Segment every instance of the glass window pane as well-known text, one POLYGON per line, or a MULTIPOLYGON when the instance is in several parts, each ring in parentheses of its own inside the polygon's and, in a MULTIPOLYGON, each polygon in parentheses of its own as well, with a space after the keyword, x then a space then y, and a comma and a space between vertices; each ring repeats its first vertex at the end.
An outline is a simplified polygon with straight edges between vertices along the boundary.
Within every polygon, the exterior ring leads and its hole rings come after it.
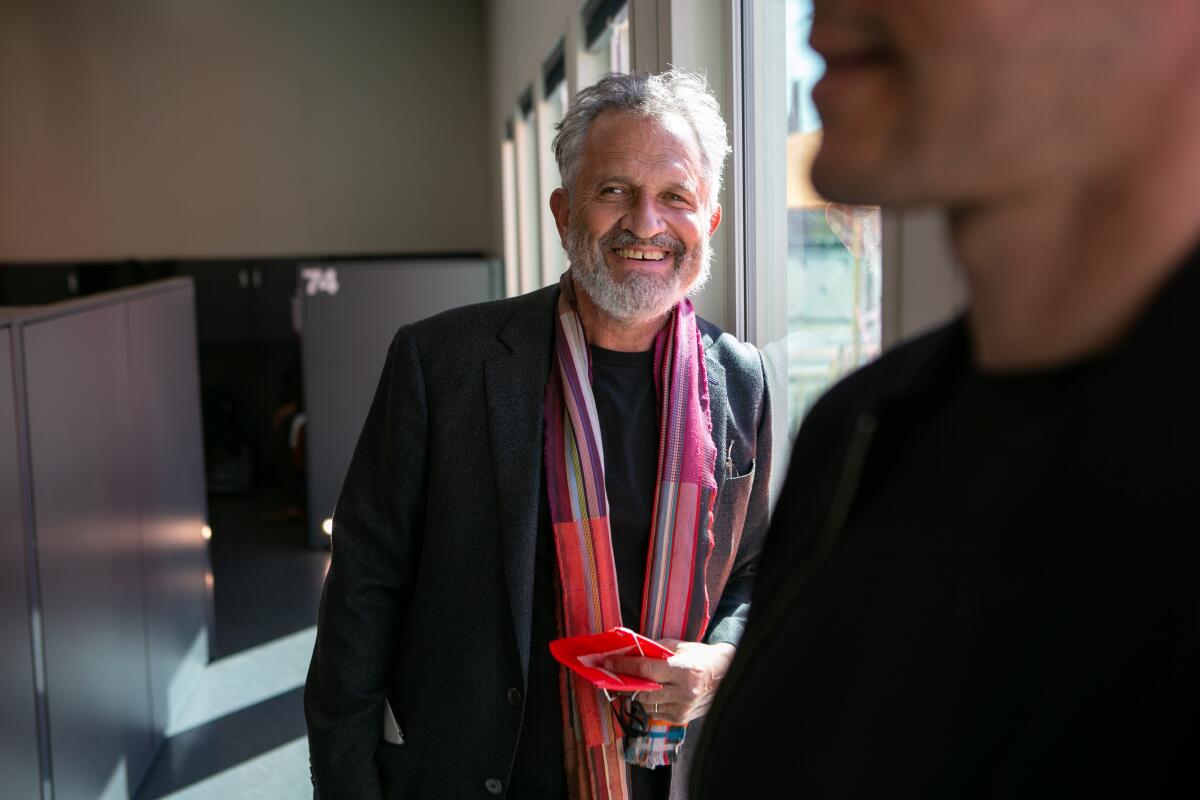
POLYGON ((846 373, 878 355, 881 345, 881 216, 878 207, 858 207, 828 202, 811 185, 810 168, 821 141, 821 122, 811 99, 811 90, 825 69, 820 57, 807 46, 812 14, 812 0, 766 0, 752 5, 747 18, 747 56, 754 85, 746 88, 752 98, 754 138, 747 142, 755 219, 747 227, 757 280, 750 282, 753 333, 772 363, 777 381, 785 384, 789 434, 794 435, 804 414, 824 391, 846 373))

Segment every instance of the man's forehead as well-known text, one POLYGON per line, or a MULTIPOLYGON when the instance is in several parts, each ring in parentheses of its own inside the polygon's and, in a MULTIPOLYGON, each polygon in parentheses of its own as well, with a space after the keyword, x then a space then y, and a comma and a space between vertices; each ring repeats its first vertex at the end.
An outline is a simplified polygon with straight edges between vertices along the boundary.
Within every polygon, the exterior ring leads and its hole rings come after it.
POLYGON ((583 153, 584 169, 589 172, 602 173, 625 170, 654 169, 674 174, 675 180, 698 184, 701 174, 701 157, 695 135, 687 121, 675 115, 660 117, 649 117, 609 110, 598 116, 589 130, 583 153))

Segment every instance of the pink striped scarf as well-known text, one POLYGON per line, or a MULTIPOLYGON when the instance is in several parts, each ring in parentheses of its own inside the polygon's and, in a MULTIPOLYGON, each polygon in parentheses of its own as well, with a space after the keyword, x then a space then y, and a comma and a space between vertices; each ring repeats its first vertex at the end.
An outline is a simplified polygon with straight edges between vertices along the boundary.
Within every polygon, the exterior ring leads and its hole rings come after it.
MULTIPOLYGON (((658 474, 639 632, 653 639, 699 640, 708 626, 712 600, 704 575, 725 575, 725 565, 713 564, 712 509, 716 491, 714 472, 716 461, 703 348, 691 302, 684 298, 656 337, 654 368, 660 411, 658 474)), ((564 637, 598 632, 622 625, 605 487, 603 446, 591 383, 589 350, 568 272, 561 279, 554 336, 558 369, 548 382, 545 407, 547 485, 558 560, 561 606, 559 629, 564 637)), ((612 707, 602 692, 563 669, 561 673, 567 769, 572 798, 584 800, 624 800, 629 797, 628 763, 651 767, 672 763, 683 737, 683 729, 652 719, 648 733, 626 743, 612 707)))

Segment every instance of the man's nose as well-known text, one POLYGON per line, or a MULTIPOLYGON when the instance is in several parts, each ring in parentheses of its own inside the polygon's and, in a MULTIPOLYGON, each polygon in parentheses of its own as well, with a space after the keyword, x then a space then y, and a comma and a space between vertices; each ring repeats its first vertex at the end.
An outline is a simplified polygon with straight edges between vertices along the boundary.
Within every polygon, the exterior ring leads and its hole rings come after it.
POLYGON ((649 239, 665 231, 666 227, 660 214, 656 199, 653 195, 646 193, 638 193, 622 220, 622 227, 640 239, 649 239))

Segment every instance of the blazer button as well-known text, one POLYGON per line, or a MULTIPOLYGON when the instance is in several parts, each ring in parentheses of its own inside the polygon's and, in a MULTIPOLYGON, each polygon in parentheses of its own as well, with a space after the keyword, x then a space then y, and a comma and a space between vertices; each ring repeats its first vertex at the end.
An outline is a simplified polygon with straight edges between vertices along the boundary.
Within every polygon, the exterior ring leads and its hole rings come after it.
POLYGON ((522 693, 516 688, 509 688, 506 695, 508 703, 515 707, 520 706, 522 699, 522 693))
POLYGON ((485 781, 485 788, 491 795, 500 795, 503 790, 502 782, 499 780, 494 778, 490 778, 485 781))

